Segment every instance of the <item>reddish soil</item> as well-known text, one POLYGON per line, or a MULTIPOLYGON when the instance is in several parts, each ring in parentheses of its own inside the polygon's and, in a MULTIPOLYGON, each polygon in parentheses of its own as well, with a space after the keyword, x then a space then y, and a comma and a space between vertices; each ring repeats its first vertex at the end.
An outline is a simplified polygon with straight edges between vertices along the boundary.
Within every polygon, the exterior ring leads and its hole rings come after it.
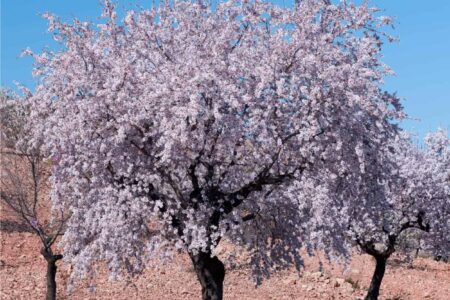
MULTIPOLYGON (((317 258, 306 258, 305 268, 300 277, 294 272, 283 272, 275 275, 256 289, 249 277, 249 270, 242 266, 228 271, 225 282, 225 299, 362 299, 369 282, 374 266, 372 259, 365 255, 357 255, 349 266, 345 267, 326 264, 320 273, 317 258)), ((93 282, 95 289, 89 289, 86 282, 79 283, 71 294, 66 291, 65 284, 69 275, 69 267, 60 261, 58 271, 59 299, 196 299, 200 299, 200 288, 187 257, 179 254, 173 262, 159 269, 149 269, 132 283, 118 282, 109 282, 105 273, 100 273, 93 282)), ((33 234, 25 232, 7 232, 4 226, 1 232, 0 259, 0 299, 45 299, 45 262, 39 253, 39 241, 33 234)), ((410 266, 395 259, 388 267, 382 287, 380 299, 413 299, 450 300, 450 264, 424 259, 418 259, 410 266)))

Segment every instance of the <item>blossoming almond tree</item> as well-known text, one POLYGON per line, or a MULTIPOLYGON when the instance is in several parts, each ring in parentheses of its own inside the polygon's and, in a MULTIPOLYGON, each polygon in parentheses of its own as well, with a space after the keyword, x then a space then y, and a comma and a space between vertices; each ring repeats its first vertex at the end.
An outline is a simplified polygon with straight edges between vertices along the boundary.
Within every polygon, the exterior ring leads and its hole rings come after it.
POLYGON ((433 134, 429 134, 425 140, 426 150, 419 149, 407 137, 400 137, 392 143, 393 161, 399 167, 392 171, 391 179, 383 185, 385 201, 372 201, 372 208, 376 213, 368 213, 368 207, 359 208, 354 211, 356 217, 350 222, 351 234, 361 250, 375 258, 376 266, 366 298, 368 300, 378 299, 379 291, 389 257, 395 252, 401 235, 412 229, 424 231, 425 245, 436 255, 448 255, 450 247, 450 239, 448 235, 450 228, 450 142, 447 131, 441 130, 433 134))
POLYGON ((365 299, 369 300, 378 299, 381 284, 386 268, 387 261, 398 248, 399 238, 411 230, 419 230, 424 232, 423 237, 427 250, 438 256, 449 256, 450 240, 448 234, 450 227, 450 140, 446 131, 441 130, 428 135, 425 141, 426 149, 419 149, 404 132, 391 141, 391 146, 384 149, 388 151, 384 155, 380 152, 371 157, 372 164, 358 182, 346 175, 327 182, 321 186, 328 192, 321 194, 322 200, 318 202, 317 195, 313 190, 302 189, 303 194, 313 200, 306 201, 303 205, 312 217, 305 221, 310 236, 316 236, 316 247, 331 253, 341 254, 335 252, 336 244, 346 249, 356 244, 363 252, 373 256, 377 264, 365 299), (314 216, 329 215, 330 221, 326 223, 316 222, 314 216), (349 231, 344 235, 346 225, 349 231), (336 241, 338 235, 340 240, 336 241))
POLYGON ((255 278, 259 281, 275 270, 302 265, 298 250, 304 242, 300 203, 291 184, 301 190, 304 184, 310 187, 321 172, 335 174, 351 173, 356 178, 364 172, 365 156, 382 148, 396 130, 393 120, 401 114, 397 98, 381 90, 382 77, 389 71, 379 60, 383 36, 380 27, 390 19, 374 18, 375 9, 343 2, 336 6, 326 1, 301 0, 295 9, 286 9, 259 1, 231 1, 212 6, 203 2, 178 1, 141 11, 128 11, 122 23, 118 21, 115 6, 106 0, 103 11, 104 23, 96 25, 76 20, 71 24, 63 23, 48 13, 49 29, 63 46, 60 51, 35 54, 28 50, 36 62, 35 75, 41 77, 35 93, 29 100, 33 103, 34 128, 37 141, 45 141, 47 152, 58 162, 53 178, 56 205, 70 205, 72 216, 63 239, 65 258, 75 266, 73 276, 78 277, 90 271, 92 262, 98 260, 106 261, 113 276, 124 270, 133 273, 141 271, 150 261, 175 249, 183 249, 189 254, 201 285, 203 299, 222 299, 225 267, 213 251, 224 237, 250 250, 255 278), (271 229, 259 225, 271 223, 271 229))
POLYGON ((51 204, 46 194, 48 187, 49 171, 50 167, 43 158, 40 151, 40 144, 36 143, 32 146, 28 143, 31 138, 31 133, 28 127, 30 113, 28 104, 19 97, 7 90, 1 89, 0 94, 0 132, 1 144, 0 153, 1 157, 0 164, 1 175, 0 180, 0 201, 8 207, 13 216, 18 218, 25 224, 26 228, 38 236, 42 244, 41 253, 47 263, 47 285, 46 300, 56 299, 56 281, 57 263, 63 256, 54 252, 54 243, 63 234, 67 217, 66 209, 51 210, 51 204))

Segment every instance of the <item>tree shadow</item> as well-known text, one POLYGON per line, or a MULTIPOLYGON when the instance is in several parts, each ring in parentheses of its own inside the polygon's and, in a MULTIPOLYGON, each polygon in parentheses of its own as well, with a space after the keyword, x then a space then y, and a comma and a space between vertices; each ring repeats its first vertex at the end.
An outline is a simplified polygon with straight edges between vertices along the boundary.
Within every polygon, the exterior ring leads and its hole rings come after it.
POLYGON ((32 232, 31 228, 27 224, 20 222, 9 220, 0 220, 0 231, 9 233, 13 233, 16 232, 21 233, 28 232, 28 233, 32 232))

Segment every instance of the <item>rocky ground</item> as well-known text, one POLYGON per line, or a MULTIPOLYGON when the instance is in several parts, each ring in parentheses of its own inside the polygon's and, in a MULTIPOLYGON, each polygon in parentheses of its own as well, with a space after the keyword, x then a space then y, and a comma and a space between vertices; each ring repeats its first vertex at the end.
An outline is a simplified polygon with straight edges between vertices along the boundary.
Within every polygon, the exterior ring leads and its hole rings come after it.
MULTIPOLYGON (((325 264, 320 272, 318 258, 306 258, 305 269, 299 277, 294 271, 276 274, 257 288, 249 278, 249 270, 244 266, 239 266, 227 272, 225 283, 225 299, 362 299, 369 282, 374 263, 370 257, 365 255, 359 255, 346 267, 325 264)), ((200 291, 195 274, 186 256, 179 255, 173 263, 156 269, 150 269, 132 282, 109 282, 105 273, 100 273, 95 279, 91 287, 85 282, 78 285, 73 292, 68 293, 65 288, 69 274, 69 267, 60 261, 58 271, 59 299, 199 299, 200 291)), ((37 239, 32 233, 1 230, 0 260, 0 299, 45 299, 45 263, 39 252, 39 244, 37 239)), ((445 300, 450 299, 450 264, 424 259, 418 259, 411 266, 395 258, 388 267, 382 288, 381 299, 422 299, 445 300)))

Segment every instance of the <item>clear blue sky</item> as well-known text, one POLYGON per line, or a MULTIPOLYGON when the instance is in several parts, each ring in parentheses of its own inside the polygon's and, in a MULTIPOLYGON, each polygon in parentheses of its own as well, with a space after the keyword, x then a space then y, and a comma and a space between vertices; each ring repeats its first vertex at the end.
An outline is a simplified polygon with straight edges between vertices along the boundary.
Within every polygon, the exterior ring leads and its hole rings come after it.
MULTIPOLYGON (((391 91, 397 91, 403 101, 407 114, 421 121, 408 121, 403 123, 404 128, 417 132, 422 136, 426 131, 435 130, 438 126, 450 129, 450 0, 436 0, 432 1, 414 0, 405 1, 395 0, 370 0, 370 3, 383 9, 386 14, 396 18, 396 28, 394 32, 401 40, 397 43, 386 45, 384 53, 384 61, 396 71, 397 75, 386 80, 386 88, 391 91)), ((1 0, 1 85, 12 87, 15 80, 33 89, 34 84, 31 76, 32 60, 28 58, 18 58, 19 53, 28 46, 35 51, 40 51, 44 46, 55 47, 50 35, 46 31, 46 22, 38 14, 48 11, 54 13, 67 20, 75 16, 82 20, 96 21, 101 11, 99 2, 94 0, 1 0)), ((130 4, 139 4, 145 7, 150 6, 151 0, 117 0, 121 7, 130 7, 130 4)), ((279 3, 288 3, 293 0, 274 0, 279 3)))

